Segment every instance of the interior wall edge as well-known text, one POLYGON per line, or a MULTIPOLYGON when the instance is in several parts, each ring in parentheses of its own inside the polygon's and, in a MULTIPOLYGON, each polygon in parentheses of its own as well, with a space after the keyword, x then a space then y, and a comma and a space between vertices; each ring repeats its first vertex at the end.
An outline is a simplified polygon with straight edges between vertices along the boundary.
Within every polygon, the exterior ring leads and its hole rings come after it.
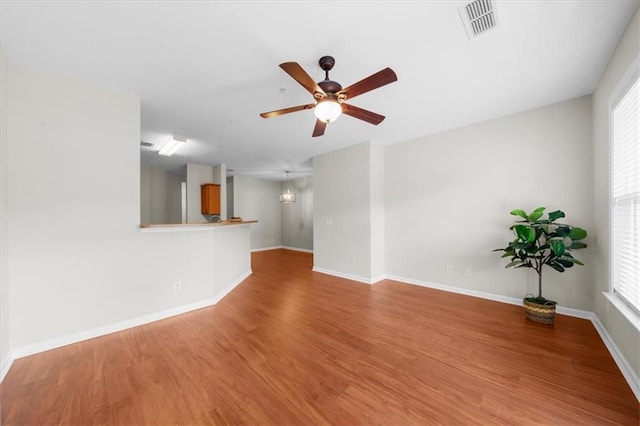
POLYGON ((1 365, 0 366, 0 384, 3 381, 10 368, 13 363, 14 359, 12 351, 10 350, 2 361, 1 365))

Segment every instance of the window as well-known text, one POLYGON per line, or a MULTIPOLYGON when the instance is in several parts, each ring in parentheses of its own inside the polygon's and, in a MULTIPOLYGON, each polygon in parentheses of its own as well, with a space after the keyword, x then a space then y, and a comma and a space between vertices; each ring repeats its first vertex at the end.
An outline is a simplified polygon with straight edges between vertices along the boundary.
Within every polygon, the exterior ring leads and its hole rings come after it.
POLYGON ((614 97, 611 106, 611 123, 612 157, 611 170, 612 234, 612 282, 613 292, 632 307, 636 312, 640 314, 640 71, 640 57, 634 65, 617 92, 618 96, 614 97))

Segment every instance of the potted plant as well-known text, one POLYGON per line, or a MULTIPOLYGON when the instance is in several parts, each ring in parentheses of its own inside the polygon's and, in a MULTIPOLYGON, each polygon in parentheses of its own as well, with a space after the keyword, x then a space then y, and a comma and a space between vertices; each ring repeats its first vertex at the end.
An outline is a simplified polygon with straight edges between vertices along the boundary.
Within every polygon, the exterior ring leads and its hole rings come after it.
POLYGON ((581 228, 562 223, 556 223, 557 220, 565 217, 565 213, 559 210, 548 213, 547 218, 543 218, 545 207, 539 207, 529 214, 519 209, 511 211, 511 215, 522 218, 509 228, 515 233, 515 239, 504 248, 493 250, 503 252, 502 258, 510 258, 510 262, 504 267, 509 268, 532 268, 538 275, 538 296, 526 295, 523 301, 527 318, 533 321, 548 324, 553 324, 555 318, 556 302, 545 298, 542 294, 542 272, 545 265, 559 272, 563 272, 575 265, 584 265, 579 260, 573 257, 572 250, 581 249, 588 246, 581 241, 587 236, 587 232, 581 228))

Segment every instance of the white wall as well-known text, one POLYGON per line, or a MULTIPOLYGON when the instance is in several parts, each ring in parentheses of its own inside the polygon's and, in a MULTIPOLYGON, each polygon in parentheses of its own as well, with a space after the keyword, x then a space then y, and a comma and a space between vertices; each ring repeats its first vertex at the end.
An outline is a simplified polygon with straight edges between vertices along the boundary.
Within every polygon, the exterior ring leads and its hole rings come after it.
POLYGON ((141 223, 163 224, 166 223, 181 223, 181 184, 183 177, 178 174, 169 172, 158 166, 141 166, 140 173, 140 185, 141 223))
POLYGON ((165 172, 167 200, 166 207, 166 221, 161 223, 182 223, 182 195, 181 186, 182 182, 186 182, 186 177, 176 172, 165 172))
POLYGON ((281 204, 282 220, 282 245, 286 247, 309 250, 313 250, 313 182, 312 177, 304 177, 281 183, 280 191, 284 191, 288 188, 296 194, 296 202, 281 204))
POLYGON ((384 155, 384 150, 382 146, 378 146, 372 143, 370 148, 370 220, 371 228, 370 247, 371 267, 370 276, 373 282, 383 279, 386 272, 385 225, 385 215, 384 184, 385 180, 384 155))
POLYGON ((0 49, 0 120, 0 236, 0 364, 0 378, 4 375, 9 362, 10 340, 10 329, 9 274, 8 253, 9 243, 8 232, 9 228, 7 200, 8 184, 8 161, 7 150, 9 145, 8 138, 8 64, 4 51, 0 49))
POLYGON ((227 177, 226 179, 227 205, 227 218, 230 218, 234 216, 234 194, 233 177, 227 177))
POLYGON ((220 185, 220 220, 227 220, 227 181, 226 164, 218 164, 213 167, 213 179, 212 183, 216 183, 220 185))
POLYGON ((187 164, 187 223, 193 223, 206 222, 205 218, 201 213, 201 185, 205 183, 214 183, 214 171, 213 166, 196 164, 187 164))
POLYGON ((371 232, 372 215, 371 206, 371 144, 367 142, 313 157, 314 195, 314 270, 348 276, 361 281, 372 281, 371 232))
POLYGON ((593 240, 592 250, 594 254, 595 276, 595 291, 593 295, 593 303, 596 314, 637 375, 640 376, 640 333, 602 293, 609 291, 610 281, 609 271, 610 267, 609 255, 610 247, 609 219, 609 193, 610 181, 609 154, 610 150, 609 137, 609 101, 614 91, 625 73, 640 54, 640 10, 635 13, 605 71, 593 95, 593 140, 594 172, 592 184, 594 189, 593 206, 594 215, 593 240))
POLYGON ((251 225, 251 250, 282 246, 281 215, 281 208, 279 200, 280 190, 280 183, 261 180, 245 176, 233 176, 234 197, 234 215, 239 216, 246 220, 257 220, 259 222, 251 225))
POLYGON ((34 70, 9 62, 8 81, 3 80, 2 94, 8 97, 8 134, 2 138, 3 191, 7 201, 2 210, 3 224, 8 222, 8 264, 10 271, 10 344, 12 352, 19 356, 83 336, 93 330, 181 309, 214 300, 250 271, 249 225, 242 225, 221 231, 190 231, 163 233, 143 232, 138 228, 140 217, 140 105, 137 97, 34 70), (182 281, 182 292, 174 292, 174 281, 182 281), (114 164, 118 166, 118 173, 113 173, 114 164))
MULTIPOLYGON (((521 208, 528 211, 543 205, 550 211, 561 209, 567 214, 566 222, 593 231, 592 208, 591 98, 587 96, 443 133, 385 147, 386 274, 424 282, 447 285, 509 297, 520 297, 535 290, 535 274, 528 270, 504 270, 505 260, 490 250, 504 246, 513 238, 508 228, 512 222, 511 210, 521 208), (453 274, 446 273, 446 265, 453 265, 453 274), (471 268, 472 276, 465 275, 466 268, 471 268)), ((564 306, 591 311, 593 296, 593 248, 574 253, 587 264, 561 274, 547 268, 543 275, 543 294, 564 306)), ((586 243, 594 243, 591 236, 586 243)))

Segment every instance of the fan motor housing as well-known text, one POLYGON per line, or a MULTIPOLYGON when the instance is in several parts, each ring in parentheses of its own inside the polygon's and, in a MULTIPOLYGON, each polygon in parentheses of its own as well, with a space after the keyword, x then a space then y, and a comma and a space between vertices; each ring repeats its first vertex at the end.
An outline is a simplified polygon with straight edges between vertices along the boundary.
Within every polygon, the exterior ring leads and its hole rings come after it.
POLYGON ((322 80, 324 81, 318 82, 318 85, 325 93, 330 94, 334 94, 342 90, 342 86, 337 82, 330 80, 322 80))

